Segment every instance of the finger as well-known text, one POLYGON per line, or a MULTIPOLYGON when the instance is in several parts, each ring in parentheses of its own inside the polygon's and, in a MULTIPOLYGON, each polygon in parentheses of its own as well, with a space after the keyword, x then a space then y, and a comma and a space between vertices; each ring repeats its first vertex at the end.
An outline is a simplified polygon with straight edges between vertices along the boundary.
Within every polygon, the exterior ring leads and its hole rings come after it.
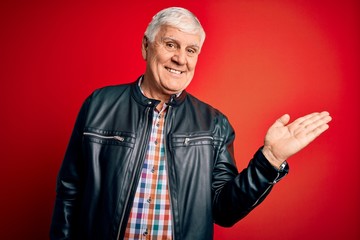
POLYGON ((319 136, 329 128, 329 125, 328 124, 324 124, 316 128, 312 131, 307 134, 307 138, 309 142, 309 143, 316 139, 319 136))
POLYGON ((306 127, 314 122, 318 121, 318 120, 329 116, 329 113, 325 111, 320 113, 316 112, 312 113, 299 118, 292 123, 295 127, 298 126, 303 127, 307 128, 306 127))
POLYGON ((302 125, 307 124, 305 123, 309 121, 308 120, 318 115, 319 113, 317 112, 313 112, 315 113, 311 113, 304 116, 300 117, 293 121, 292 125, 302 125))
POLYGON ((325 128, 322 126, 325 126, 326 130, 329 126, 326 124, 331 121, 331 117, 327 115, 317 119, 313 119, 313 122, 309 122, 307 125, 303 125, 303 131, 305 131, 307 133, 311 133, 313 131, 317 131, 318 128, 323 129, 321 128, 325 128))
POLYGON ((329 117, 331 121, 331 119, 330 114, 327 112, 326 111, 316 114, 313 115, 313 116, 308 119, 309 120, 314 122, 320 120, 318 119, 325 121, 329 119, 329 117))
POLYGON ((332 119, 332 118, 328 112, 325 111, 321 113, 321 120, 325 123, 329 123, 332 119))
POLYGON ((313 133, 314 138, 318 137, 320 135, 324 132, 329 128, 329 125, 328 124, 324 124, 322 125, 321 125, 313 130, 311 133, 312 135, 313 133))
POLYGON ((324 112, 314 115, 308 119, 301 123, 301 125, 305 128, 309 128, 310 131, 320 126, 320 125, 325 124, 331 121, 332 119, 328 112, 324 112))
POLYGON ((289 123, 290 118, 289 114, 284 114, 284 115, 277 119, 273 125, 271 126, 274 127, 282 127, 289 123))
POLYGON ((329 113, 330 112, 325 111, 321 112, 321 115, 324 116, 329 116, 331 114, 329 113))

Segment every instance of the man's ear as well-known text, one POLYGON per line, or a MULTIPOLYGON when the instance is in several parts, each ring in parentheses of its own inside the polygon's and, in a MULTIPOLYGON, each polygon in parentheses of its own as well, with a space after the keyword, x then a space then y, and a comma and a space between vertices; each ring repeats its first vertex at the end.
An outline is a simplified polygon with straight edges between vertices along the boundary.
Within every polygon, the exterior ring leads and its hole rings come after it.
POLYGON ((148 41, 148 40, 146 36, 144 36, 142 42, 142 55, 144 60, 148 59, 147 58, 148 41))

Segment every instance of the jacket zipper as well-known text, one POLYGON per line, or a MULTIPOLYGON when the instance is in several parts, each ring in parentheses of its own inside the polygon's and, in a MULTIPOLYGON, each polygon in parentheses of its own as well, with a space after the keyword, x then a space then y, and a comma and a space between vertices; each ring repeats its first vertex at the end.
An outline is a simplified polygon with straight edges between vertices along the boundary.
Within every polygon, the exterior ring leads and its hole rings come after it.
POLYGON ((166 166, 167 174, 166 172, 167 180, 168 191, 170 202, 170 207, 172 216, 171 217, 172 227, 172 231, 173 239, 175 240, 176 239, 175 234, 175 222, 174 215, 173 200, 171 196, 171 192, 170 179, 169 177, 170 173, 170 168, 169 163, 171 156, 168 155, 168 153, 167 149, 168 143, 167 130, 169 125, 168 122, 170 121, 171 115, 172 106, 170 105, 169 104, 168 109, 167 116, 165 120, 164 135, 165 133, 166 137, 164 143, 164 148, 165 152, 164 153, 166 161, 166 166))
POLYGON ((276 177, 273 182, 269 182, 270 185, 269 185, 261 195, 255 202, 252 206, 253 207, 255 207, 265 194, 269 191, 272 186, 272 185, 276 183, 280 175, 280 173, 278 172, 276 177))
POLYGON ((99 137, 97 138, 106 139, 114 139, 119 141, 122 142, 124 141, 124 137, 123 137, 116 135, 110 136, 97 134, 89 132, 84 132, 83 135, 90 136, 99 137))
POLYGON ((199 136, 195 137, 186 137, 184 141, 184 144, 187 145, 192 141, 197 140, 203 140, 208 139, 212 140, 215 139, 211 136, 199 136))
MULTIPOLYGON (((144 134, 145 137, 140 136, 142 140, 140 144, 139 142, 139 146, 143 146, 140 157, 141 161, 138 161, 136 162, 135 171, 138 169, 140 164, 142 165, 144 160, 144 150, 145 152, 147 146, 145 143, 148 138, 149 115, 150 109, 152 108, 148 107, 147 107, 145 116, 146 114, 145 128, 144 128, 146 132, 144 134)), ((134 185, 134 181, 136 176, 138 176, 138 174, 133 174, 132 178, 130 182, 129 191, 127 191, 126 200, 124 204, 124 210, 120 219, 119 228, 118 226, 117 240, 121 239, 120 238, 121 228, 123 224, 125 214, 127 211, 129 206, 128 205, 129 200, 132 189, 134 185)))

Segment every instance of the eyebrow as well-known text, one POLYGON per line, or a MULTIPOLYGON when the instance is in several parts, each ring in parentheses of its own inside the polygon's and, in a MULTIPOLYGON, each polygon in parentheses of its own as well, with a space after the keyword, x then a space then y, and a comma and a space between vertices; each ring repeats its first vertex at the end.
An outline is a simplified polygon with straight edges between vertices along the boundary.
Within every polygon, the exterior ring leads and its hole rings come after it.
MULTIPOLYGON (((170 37, 162 37, 162 41, 166 40, 170 40, 175 42, 179 45, 180 45, 178 40, 174 38, 170 37)), ((194 43, 194 44, 187 45, 186 47, 190 47, 200 49, 200 46, 198 44, 194 43)))

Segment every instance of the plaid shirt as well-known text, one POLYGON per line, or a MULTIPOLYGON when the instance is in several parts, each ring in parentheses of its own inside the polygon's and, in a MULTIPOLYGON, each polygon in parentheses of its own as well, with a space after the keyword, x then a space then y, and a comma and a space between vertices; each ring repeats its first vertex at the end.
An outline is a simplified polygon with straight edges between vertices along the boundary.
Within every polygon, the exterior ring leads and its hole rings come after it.
POLYGON ((132 239, 136 240, 143 239, 172 239, 172 220, 168 189, 167 184, 166 159, 165 154, 163 126, 164 128, 166 109, 166 103, 161 111, 154 110, 150 140, 141 174, 131 212, 129 217, 124 239, 132 239))

